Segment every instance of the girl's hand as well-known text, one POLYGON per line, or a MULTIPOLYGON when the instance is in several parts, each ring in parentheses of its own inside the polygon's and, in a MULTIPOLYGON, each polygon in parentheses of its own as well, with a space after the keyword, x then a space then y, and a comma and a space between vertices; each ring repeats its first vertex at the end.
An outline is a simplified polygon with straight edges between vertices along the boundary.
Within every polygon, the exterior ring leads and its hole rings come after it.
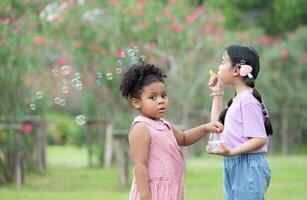
POLYGON ((207 149, 208 154, 214 154, 224 156, 232 156, 232 152, 231 149, 226 148, 224 144, 222 143, 221 142, 218 150, 215 150, 211 149, 209 145, 206 146, 206 151, 207 149))
POLYGON ((224 127, 223 124, 217 121, 213 121, 211 122, 206 124, 208 132, 212 132, 219 133, 223 132, 224 127))
POLYGON ((215 92, 223 92, 224 90, 224 85, 219 79, 217 75, 213 75, 212 77, 211 75, 208 83, 208 86, 215 92))

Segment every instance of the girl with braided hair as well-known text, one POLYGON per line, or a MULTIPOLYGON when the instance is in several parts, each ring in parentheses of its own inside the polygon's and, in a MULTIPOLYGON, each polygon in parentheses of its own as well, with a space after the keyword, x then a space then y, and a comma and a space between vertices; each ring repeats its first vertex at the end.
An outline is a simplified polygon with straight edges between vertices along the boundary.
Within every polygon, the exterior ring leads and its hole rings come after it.
POLYGON ((183 200, 183 190, 184 166, 183 155, 179 147, 193 144, 212 131, 217 133, 223 129, 221 122, 211 122, 183 132, 162 118, 167 110, 169 104, 166 85, 164 79, 167 77, 161 69, 151 64, 140 63, 130 68, 124 74, 120 85, 120 89, 124 97, 128 99, 132 106, 139 111, 140 115, 135 118, 131 126, 129 137, 129 144, 133 165, 134 177, 129 200, 183 200))
POLYGON ((260 94, 255 87, 255 82, 260 68, 258 52, 252 47, 240 45, 230 45, 224 51, 222 64, 219 67, 218 75, 211 76, 208 85, 213 91, 211 95, 213 99, 212 105, 211 120, 218 120, 224 124, 224 130, 222 134, 223 142, 218 150, 214 150, 208 146, 206 148, 209 154, 216 154, 224 156, 224 200, 263 200, 271 178, 271 172, 267 161, 264 156, 268 149, 268 137, 273 134, 272 126, 268 114, 268 112, 260 94), (222 110, 222 98, 224 91, 224 85, 232 86, 235 91, 235 95, 230 100, 226 109, 222 110))

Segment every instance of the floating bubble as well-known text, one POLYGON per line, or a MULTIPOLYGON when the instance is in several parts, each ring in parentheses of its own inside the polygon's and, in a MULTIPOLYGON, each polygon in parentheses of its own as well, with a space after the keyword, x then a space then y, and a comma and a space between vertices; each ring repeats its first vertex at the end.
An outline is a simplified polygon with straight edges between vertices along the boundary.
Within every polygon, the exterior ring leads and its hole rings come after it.
POLYGON ((62 89, 62 93, 67 94, 69 92, 69 88, 67 86, 63 86, 62 89))
POLYGON ((145 56, 143 55, 141 56, 140 57, 140 61, 143 62, 145 61, 145 56))
POLYGON ((117 60, 117 64, 118 66, 122 66, 123 65, 123 61, 121 60, 117 60))
POLYGON ((61 98, 59 97, 55 97, 54 100, 55 105, 56 104, 60 104, 61 98))
POLYGON ((82 90, 83 89, 83 85, 81 81, 80 81, 77 86, 78 91, 79 90, 82 90))
POLYGON ((81 77, 81 75, 78 71, 77 73, 76 71, 75 76, 76 79, 80 79, 81 77))
POLYGON ((86 122, 86 117, 83 115, 79 115, 75 118, 75 122, 79 125, 84 125, 86 122))
POLYGON ((86 3, 85 0, 77 0, 77 3, 80 5, 84 5, 86 3))
POLYGON ((117 74, 121 74, 122 73, 122 69, 120 68, 116 68, 116 72, 117 74))
POLYGON ((107 73, 106 76, 107 81, 108 80, 112 80, 113 78, 113 74, 111 73, 107 73))
POLYGON ((71 82, 72 87, 75 87, 75 89, 78 85, 80 81, 81 83, 81 81, 75 78, 76 79, 72 79, 71 82))
POLYGON ((52 76, 58 76, 58 69, 52 69, 52 70, 51 73, 52 71, 52 76))
POLYGON ((102 81, 99 79, 96 80, 96 85, 98 86, 102 85, 102 81))
POLYGON ((63 85, 67 85, 67 80, 65 79, 62 80, 63 85))
POLYGON ((59 103, 61 106, 65 106, 66 104, 66 100, 62 98, 59 103))
POLYGON ((131 59, 131 63, 135 64, 139 61, 138 60, 137 56, 132 56, 131 59))
POLYGON ((103 77, 103 73, 102 72, 98 72, 97 71, 96 76, 98 79, 102 79, 103 77))
POLYGON ((35 94, 36 99, 42 99, 43 97, 43 92, 39 91, 38 90, 35 94))
POLYGON ((133 56, 135 55, 135 50, 133 49, 129 49, 127 52, 128 56, 132 57, 133 56))
POLYGON ((36 105, 32 103, 29 105, 29 109, 32 111, 34 111, 36 109, 36 105))
POLYGON ((70 67, 67 65, 63 65, 61 68, 61 74, 64 75, 68 75, 70 72, 70 67))
POLYGON ((139 52, 139 47, 137 46, 134 47, 135 52, 139 52))

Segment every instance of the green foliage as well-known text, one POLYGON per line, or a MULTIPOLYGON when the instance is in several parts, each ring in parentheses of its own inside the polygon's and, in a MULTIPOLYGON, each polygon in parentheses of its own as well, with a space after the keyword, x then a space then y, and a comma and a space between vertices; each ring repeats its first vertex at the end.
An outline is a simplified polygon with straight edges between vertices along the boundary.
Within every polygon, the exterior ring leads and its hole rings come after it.
POLYGON ((225 26, 232 30, 245 30, 255 26, 262 27, 267 34, 273 35, 284 34, 287 32, 295 30, 298 26, 306 25, 307 21, 306 4, 306 0, 274 0, 268 1, 264 0, 250 1, 238 0, 234 1, 214 0, 206 0, 205 2, 216 7, 221 8, 225 17, 225 26))
POLYGON ((52 142, 56 141, 57 144, 62 144, 70 143, 73 139, 78 129, 77 125, 72 117, 68 115, 59 114, 55 113, 49 113, 47 116, 48 125, 47 130, 47 134, 50 142, 54 141, 52 142))

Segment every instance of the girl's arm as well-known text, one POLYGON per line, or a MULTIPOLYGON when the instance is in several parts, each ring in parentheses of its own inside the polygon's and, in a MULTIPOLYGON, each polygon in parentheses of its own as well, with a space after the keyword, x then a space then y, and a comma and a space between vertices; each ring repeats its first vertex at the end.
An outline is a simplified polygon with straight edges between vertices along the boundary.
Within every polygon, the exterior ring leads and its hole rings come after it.
POLYGON ((206 148, 209 154, 216 154, 226 156, 233 156, 237 155, 251 152, 261 148, 263 146, 267 143, 267 139, 265 138, 251 138, 249 140, 237 147, 232 149, 228 149, 222 144, 221 143, 220 150, 216 151, 212 151, 208 145, 206 148))
POLYGON ((208 85, 212 90, 212 97, 213 97, 211 113, 211 121, 218 121, 219 116, 223 109, 223 97, 224 87, 220 80, 219 82, 217 75, 210 77, 210 79, 208 85))
POLYGON ((219 122, 209 122, 211 123, 204 124, 200 126, 188 130, 184 132, 173 126, 172 125, 173 132, 179 146, 187 146, 192 144, 196 142, 202 138, 202 137, 210 132, 221 132, 223 129, 223 125, 219 122))
POLYGON ((218 121, 219 116, 223 109, 223 96, 221 95, 217 96, 213 96, 212 104, 211 113, 211 121, 218 121))
POLYGON ((141 200, 151 200, 151 193, 149 188, 148 167, 148 157, 150 145, 150 136, 149 132, 147 128, 144 124, 140 123, 136 123, 138 124, 135 124, 131 131, 129 138, 129 142, 134 171, 136 183, 136 185, 138 189, 140 197, 141 200))

